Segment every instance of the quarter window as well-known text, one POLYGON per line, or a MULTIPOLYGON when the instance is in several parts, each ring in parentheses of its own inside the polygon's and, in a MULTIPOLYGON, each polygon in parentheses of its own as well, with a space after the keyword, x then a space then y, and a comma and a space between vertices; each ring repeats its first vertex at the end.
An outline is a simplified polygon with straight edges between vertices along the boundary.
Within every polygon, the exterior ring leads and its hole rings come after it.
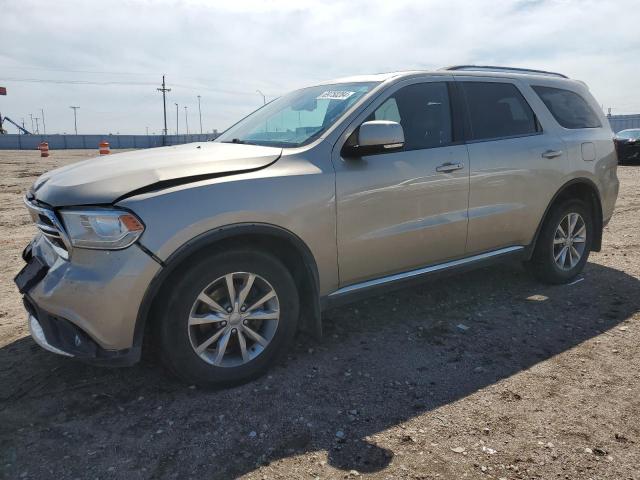
POLYGON ((478 140, 518 136, 533 134, 540 131, 536 118, 531 108, 515 85, 509 83, 489 82, 460 82, 466 97, 471 127, 471 139, 478 140))
POLYGON ((404 150, 412 150, 444 146, 452 143, 452 129, 451 112, 448 91, 446 82, 434 82, 409 85, 400 89, 385 101, 367 120, 388 120, 400 123, 404 129, 405 143, 404 150))
POLYGON ((562 127, 570 129, 591 128, 597 128, 602 126, 597 115, 582 96, 572 91, 558 88, 539 86, 532 86, 534 90, 545 104, 556 120, 562 127))

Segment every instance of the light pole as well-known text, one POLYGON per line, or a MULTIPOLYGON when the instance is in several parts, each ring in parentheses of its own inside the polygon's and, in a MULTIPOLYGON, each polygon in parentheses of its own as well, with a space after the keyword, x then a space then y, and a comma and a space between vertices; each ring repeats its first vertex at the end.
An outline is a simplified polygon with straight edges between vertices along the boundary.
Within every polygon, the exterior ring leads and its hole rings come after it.
POLYGON ((199 95, 197 96, 198 100, 199 116, 200 130, 200 134, 202 134, 202 125, 201 106, 201 96, 199 95))
POLYGON ((171 90, 170 88, 166 88, 165 81, 165 75, 163 75, 162 84, 161 88, 157 88, 158 91, 162 92, 163 98, 163 102, 164 124, 164 133, 165 137, 168 134, 167 129, 166 105, 166 92, 170 92, 171 90))
POLYGON ((39 125, 38 123, 39 117, 34 117, 36 126, 36 134, 40 135, 39 134, 39 125))
POLYGON ((42 116, 43 130, 43 134, 46 135, 46 129, 45 118, 43 109, 41 109, 42 116))
POLYGON ((185 116, 186 132, 187 136, 189 133, 188 120, 187 107, 185 104, 184 108, 185 112, 185 116))
POLYGON ((69 108, 73 109, 74 113, 74 125, 75 135, 78 135, 77 128, 77 109, 81 108, 78 106, 70 106, 69 108))
MULTIPOLYGON (((179 128, 179 107, 178 103, 175 103, 176 109, 176 136, 178 136, 179 128)), ((176 140, 177 142, 177 139, 176 140)))
POLYGON ((31 121, 31 132, 34 133, 35 133, 35 128, 33 119, 33 115, 31 113, 29 114, 31 121))
POLYGON ((263 105, 267 104, 266 103, 266 97, 260 90, 256 90, 257 94, 258 93, 262 96, 263 100, 263 105))

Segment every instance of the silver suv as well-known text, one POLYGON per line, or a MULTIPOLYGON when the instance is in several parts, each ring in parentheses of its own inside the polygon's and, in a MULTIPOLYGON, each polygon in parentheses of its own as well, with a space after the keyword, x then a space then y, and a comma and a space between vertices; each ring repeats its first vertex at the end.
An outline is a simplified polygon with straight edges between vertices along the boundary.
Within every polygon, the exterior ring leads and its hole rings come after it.
POLYGON ((143 341, 156 347, 169 369, 188 382, 209 385, 242 382, 263 372, 288 345, 297 330, 321 334, 321 312, 330 306, 436 275, 507 259, 520 259, 544 282, 567 283, 583 269, 590 252, 600 250, 603 227, 611 217, 618 191, 617 160, 609 124, 585 84, 556 73, 494 67, 459 66, 433 72, 415 71, 348 78, 306 88, 282 96, 235 124, 214 141, 124 153, 74 164, 42 175, 26 195, 25 202, 40 232, 23 252, 27 265, 15 279, 26 305, 32 337, 46 350, 96 363, 132 364, 140 358, 143 341))

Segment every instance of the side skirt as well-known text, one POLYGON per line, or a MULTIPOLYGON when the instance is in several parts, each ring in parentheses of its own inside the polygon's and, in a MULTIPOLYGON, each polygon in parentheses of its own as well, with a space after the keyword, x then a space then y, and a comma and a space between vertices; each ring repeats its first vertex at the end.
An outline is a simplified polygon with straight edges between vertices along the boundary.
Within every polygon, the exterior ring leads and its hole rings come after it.
POLYGON ((388 291, 405 287, 438 276, 448 275, 497 263, 502 261, 521 260, 526 258, 526 248, 522 246, 513 246, 464 258, 405 272, 390 275, 346 286, 331 293, 321 299, 321 306, 323 310, 388 291))

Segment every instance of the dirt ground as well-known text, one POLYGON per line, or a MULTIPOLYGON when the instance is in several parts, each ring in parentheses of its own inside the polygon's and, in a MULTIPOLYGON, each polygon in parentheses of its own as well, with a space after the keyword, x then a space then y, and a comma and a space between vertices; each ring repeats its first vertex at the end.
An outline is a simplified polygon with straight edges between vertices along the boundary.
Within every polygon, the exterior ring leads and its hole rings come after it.
POLYGON ((96 154, 88 151, 54 151, 51 158, 41 161, 36 152, 0 151, 0 313, 0 478, 112 479, 184 478, 305 478, 514 479, 640 479, 640 166, 620 167, 621 190, 614 216, 605 233, 602 253, 593 254, 580 280, 572 285, 551 287, 538 284, 516 264, 493 267, 404 290, 326 312, 324 337, 320 342, 300 339, 288 358, 261 379, 237 388, 208 392, 172 381, 152 359, 125 370, 91 367, 42 351, 28 336, 23 309, 12 279, 21 266, 20 252, 35 232, 21 203, 21 195, 42 171, 96 154))

